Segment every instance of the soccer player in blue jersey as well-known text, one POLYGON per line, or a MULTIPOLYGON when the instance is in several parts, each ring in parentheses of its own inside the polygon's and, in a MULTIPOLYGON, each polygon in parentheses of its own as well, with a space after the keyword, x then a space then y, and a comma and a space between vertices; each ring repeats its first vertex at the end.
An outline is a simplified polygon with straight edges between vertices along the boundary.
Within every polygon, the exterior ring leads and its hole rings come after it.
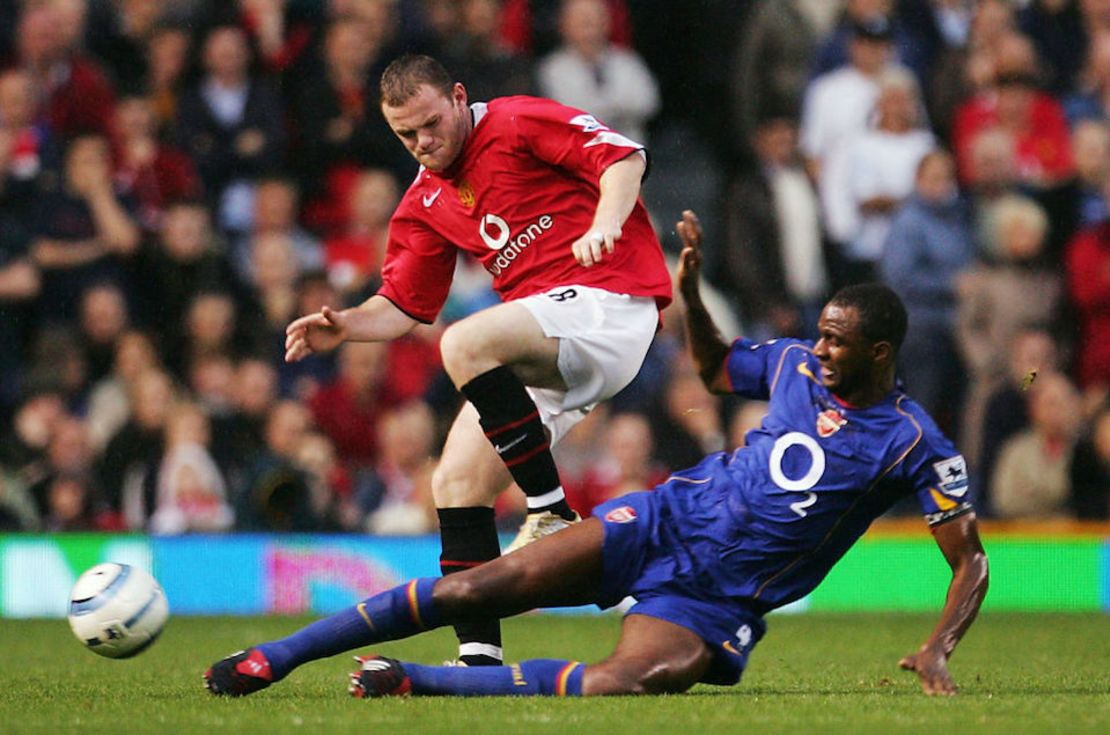
POLYGON ((899 664, 916 673, 926 694, 951 695, 957 689, 947 667, 948 658, 976 616, 988 585, 987 560, 979 540, 964 460, 924 412, 895 382, 896 353, 906 331, 906 313, 896 294, 877 283, 850 287, 838 292, 821 311, 817 344, 787 339, 758 344, 742 339, 726 345, 704 307, 698 291, 701 231, 693 212, 686 212, 678 226, 684 245, 677 278, 687 304, 686 319, 693 358, 708 388, 769 401, 769 412, 761 427, 749 433, 746 446, 732 453, 715 453, 648 492, 632 493, 598 506, 591 518, 484 565, 446 577, 414 580, 276 641, 262 644, 219 661, 204 674, 212 693, 239 696, 271 685, 302 663, 377 642, 406 637, 431 628, 491 616, 506 617, 539 607, 595 603, 608 607, 631 595, 636 601, 624 617, 620 642, 608 658, 593 664, 546 659, 482 668, 425 666, 377 656, 364 656, 348 687, 354 696, 417 695, 589 695, 682 692, 699 683, 736 684, 751 651, 765 633, 764 614, 809 593, 877 517, 906 495, 916 495, 939 548, 953 571, 941 618, 922 646, 899 664))

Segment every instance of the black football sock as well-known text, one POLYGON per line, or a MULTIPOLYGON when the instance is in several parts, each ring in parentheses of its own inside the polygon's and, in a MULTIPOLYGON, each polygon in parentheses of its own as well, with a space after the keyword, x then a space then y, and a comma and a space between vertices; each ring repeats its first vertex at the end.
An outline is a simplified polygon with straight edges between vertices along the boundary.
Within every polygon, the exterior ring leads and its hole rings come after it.
MULTIPOLYGON (((485 507, 438 508, 442 551, 440 559, 440 569, 444 576, 466 570, 500 557, 500 548, 493 509, 485 507)), ((459 660, 470 666, 500 666, 503 660, 500 621, 494 618, 489 620, 463 623, 454 626, 459 642, 459 660)))
POLYGON ((476 377, 461 387, 461 391, 477 410, 481 427, 515 480, 527 497, 528 513, 550 511, 568 520, 576 516, 567 503, 538 409, 523 384, 508 366, 499 366, 476 377))

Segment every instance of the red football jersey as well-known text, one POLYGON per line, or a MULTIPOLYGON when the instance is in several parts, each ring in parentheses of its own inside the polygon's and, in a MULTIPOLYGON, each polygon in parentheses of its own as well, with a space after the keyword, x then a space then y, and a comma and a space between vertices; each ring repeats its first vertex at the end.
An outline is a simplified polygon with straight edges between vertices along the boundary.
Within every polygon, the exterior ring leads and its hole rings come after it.
POLYGON ((629 295, 654 297, 661 309, 672 300, 672 287, 660 245, 641 201, 637 202, 613 251, 592 267, 581 267, 574 258, 570 245, 591 226, 599 195, 598 179, 608 166, 643 148, 584 113, 545 99, 519 96, 472 104, 475 125, 460 157, 448 171, 436 173, 422 168, 392 217, 380 293, 413 318, 431 323, 445 302, 455 267, 457 248, 472 253, 492 275, 494 288, 505 302, 565 285, 577 284, 629 295))

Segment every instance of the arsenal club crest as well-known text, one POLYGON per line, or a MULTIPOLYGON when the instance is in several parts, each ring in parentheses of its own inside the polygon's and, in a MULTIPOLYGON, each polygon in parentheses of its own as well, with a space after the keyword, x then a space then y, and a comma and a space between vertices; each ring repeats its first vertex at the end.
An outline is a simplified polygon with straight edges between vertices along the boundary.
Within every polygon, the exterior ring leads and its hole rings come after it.
POLYGON ((475 203, 475 194, 473 189, 469 182, 464 181, 458 188, 458 196, 459 200, 464 207, 469 208, 473 207, 475 203))
POLYGON ((609 511, 604 517, 606 521, 623 524, 635 521, 637 517, 635 510, 630 506, 621 506, 609 511))
POLYGON ((819 413, 816 420, 816 428, 818 435, 822 438, 826 438, 837 432, 837 431, 848 422, 839 412, 834 409, 828 409, 819 413))

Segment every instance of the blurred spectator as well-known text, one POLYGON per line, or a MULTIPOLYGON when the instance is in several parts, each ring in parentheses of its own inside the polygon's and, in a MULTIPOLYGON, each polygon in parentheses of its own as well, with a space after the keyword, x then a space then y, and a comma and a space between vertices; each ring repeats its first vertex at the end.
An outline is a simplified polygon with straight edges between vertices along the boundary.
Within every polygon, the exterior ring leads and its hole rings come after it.
POLYGON ((876 80, 879 95, 875 101, 874 122, 868 129, 846 134, 835 150, 825 157, 819 181, 821 198, 827 229, 836 246, 836 257, 832 258, 834 287, 876 280, 885 242, 890 231, 893 212, 914 189, 914 181, 919 162, 935 145, 933 136, 926 128, 922 116, 923 110, 916 79, 905 69, 892 68, 882 72, 876 80))
POLYGON ((536 73, 539 94, 572 107, 585 110, 610 128, 638 142, 646 142, 646 124, 660 109, 659 88, 650 70, 640 56, 632 51, 614 46, 609 42, 610 20, 609 9, 605 0, 563 0, 559 18, 561 46, 538 62, 536 73))
POLYGON ((993 515, 991 483, 1001 448, 1011 437, 1029 426, 1027 390, 1035 376, 1056 372, 1060 363, 1057 346, 1048 332, 1038 328, 1024 328, 1014 338, 1007 358, 1007 370, 1003 380, 987 399, 980 426, 965 426, 967 432, 975 432, 967 444, 980 448, 977 460, 971 469, 976 478, 977 495, 976 510, 986 517, 993 515))
POLYGON ((797 148, 797 130, 795 122, 787 118, 770 118, 759 123, 753 142, 755 161, 735 177, 729 188, 726 203, 726 243, 720 254, 721 262, 710 280, 725 292, 735 296, 748 331, 755 339, 811 334, 829 287, 817 196, 804 170, 797 148))
POLYGON ((931 60, 928 55, 929 45, 921 43, 921 39, 902 23, 895 11, 895 2, 891 0, 845 0, 840 20, 830 33, 824 37, 817 50, 811 74, 815 77, 836 70, 850 62, 854 28, 859 24, 868 24, 881 21, 890 24, 890 36, 894 57, 899 64, 913 71, 919 79, 924 79, 931 60))
MULTIPOLYGON (((248 465, 256 454, 262 451, 265 443, 264 435, 267 418, 278 399, 276 370, 270 363, 257 359, 243 359, 236 367, 231 389, 232 403, 229 409, 210 414, 213 435, 212 452, 232 487, 237 487, 248 465)), ((215 355, 198 359, 197 365, 210 359, 223 360, 227 355, 215 355)), ((222 368, 217 366, 215 378, 221 379, 222 368)), ((212 400, 212 386, 209 386, 208 399, 212 400)), ((222 386, 216 385, 216 391, 222 390, 222 386)))
POLYGON ((278 232, 265 232, 252 237, 250 264, 254 299, 260 307, 261 327, 265 332, 265 342, 268 346, 277 338, 283 343, 285 326, 297 316, 297 296, 296 285, 301 272, 292 239, 288 235, 278 232))
POLYGON ((73 510, 67 502, 63 507, 55 507, 55 494, 61 492, 66 499, 72 499, 71 495, 81 495, 80 520, 72 521, 90 529, 96 527, 106 530, 118 529, 118 518, 107 510, 93 483, 93 454, 89 445, 87 431, 82 421, 74 416, 63 415, 54 426, 47 448, 44 476, 29 488, 40 515, 50 524, 52 518, 58 523, 58 515, 69 519, 73 510), (69 482, 80 487, 81 493, 70 493, 75 489, 69 482))
POLYGON ((46 474, 46 451, 55 428, 66 414, 65 407, 61 394, 55 390, 42 388, 27 392, 18 406, 9 425, 4 427, 3 440, 0 444, 0 465, 12 472, 18 482, 27 487, 41 480, 46 474))
POLYGON ((184 337, 187 313, 193 300, 200 294, 211 292, 233 293, 239 305, 243 303, 243 286, 235 278, 223 243, 213 230, 209 212, 200 200, 183 200, 169 205, 165 212, 158 238, 142 246, 136 264, 136 283, 140 306, 136 313, 137 320, 157 329, 170 354, 184 337))
POLYGON ((175 125, 178 111, 178 104, 188 69, 191 46, 191 36, 185 28, 171 25, 165 25, 153 29, 146 47, 147 75, 145 82, 145 91, 152 103, 159 139, 168 137, 175 125))
POLYGON ((908 391, 942 427, 951 436, 966 376, 956 343, 955 328, 957 305, 956 278, 973 260, 975 249, 966 214, 958 195, 953 157, 945 151, 934 151, 923 158, 917 168, 915 192, 893 217, 881 259, 882 280, 901 295, 907 309, 909 328, 899 354, 899 371, 908 391))
POLYGON ((18 22, 16 37, 16 64, 29 74, 33 81, 40 114, 55 135, 63 138, 83 133, 95 132, 106 137, 111 135, 113 124, 114 91, 98 65, 80 53, 79 44, 83 36, 83 6, 70 5, 68 9, 65 3, 26 3, 18 22))
POLYGON ((175 389, 168 374, 156 368, 144 371, 132 384, 130 398, 131 416, 108 443, 98 464, 97 475, 109 507, 114 511, 122 513, 126 527, 132 529, 145 528, 149 514, 154 510, 157 467, 164 450, 164 428, 173 405, 175 389))
MULTIPOLYGON (((561 0, 504 0, 501 18, 501 34, 506 43, 515 51, 534 58, 539 58, 552 51, 559 43, 559 19, 562 6, 561 0)), ((627 0, 605 0, 609 15, 608 40, 614 44, 626 48, 632 46, 632 24, 627 0)))
POLYGON ((178 108, 177 144, 194 160, 220 228, 232 232, 244 231, 250 225, 252 191, 249 179, 274 172, 283 162, 285 135, 283 108, 277 91, 260 79, 252 78, 249 72, 250 54, 245 34, 235 26, 219 26, 210 30, 204 41, 203 52, 204 77, 185 91, 179 99, 178 108))
POLYGON ((108 140, 100 135, 82 135, 72 139, 66 150, 64 172, 60 182, 54 177, 44 180, 32 217, 35 238, 31 246, 31 257, 44 275, 38 311, 47 322, 75 318, 81 293, 92 284, 103 279, 124 280, 123 260, 133 255, 139 246, 140 232, 131 216, 132 202, 117 193, 113 186, 108 140))
POLYGON ((936 130, 945 140, 949 140, 957 107, 974 94, 989 85, 995 72, 997 52, 1001 39, 1010 36, 1016 28, 1015 8, 1008 0, 932 0, 937 31, 943 36, 946 46, 937 54, 926 92, 930 117, 936 130))
POLYGON ((1047 222, 1043 211, 1029 199, 1009 197, 998 204, 996 219, 997 261, 982 261, 959 278, 958 289, 957 333, 960 349, 971 378, 964 411, 965 430, 961 439, 963 453, 974 466, 979 452, 977 427, 981 426, 986 400, 1005 378, 1005 369, 1015 336, 1027 327, 1044 327, 1053 323, 1061 306, 1063 285, 1059 275, 1043 265, 1042 254, 1047 222))
POLYGON ((34 125, 34 100, 30 77, 24 72, 13 70, 0 73, 0 316, 0 343, 5 346, 0 352, 0 416, 4 416, 17 399, 23 368, 26 318, 28 306, 38 296, 41 286, 40 274, 28 256, 30 241, 27 212, 34 199, 36 181, 43 168, 44 158, 49 155, 50 136, 44 127, 34 125))
POLYGON ((1063 107, 1069 123, 1073 126, 1080 121, 1088 119, 1103 120, 1110 118, 1110 31, 1093 36, 1088 46, 1085 68, 1074 90, 1063 98, 1063 107))
POLYGON ((1065 192, 1073 208, 1068 224, 1071 230, 1084 229, 1100 224, 1110 218, 1110 207, 1103 192, 1105 186, 1110 180, 1110 120, 1082 120, 1075 125, 1072 134, 1073 157, 1076 163, 1076 177, 1065 192))
POLYGON ((30 385, 45 385, 59 392, 69 409, 77 413, 82 412, 88 386, 88 368, 75 327, 54 324, 38 330, 32 343, 27 381, 30 385))
POLYGON ((24 483, 15 475, 0 465, 0 532, 34 531, 38 529, 40 519, 34 502, 24 483))
POLYGON ((184 327, 180 339, 163 347, 167 364, 176 376, 185 377, 194 361, 206 355, 228 355, 236 357, 253 352, 238 338, 237 327, 239 314, 235 300, 229 293, 216 290, 198 292, 189 303, 184 316, 184 327))
POLYGON ((836 3, 813 3, 802 0, 760 0, 743 26, 733 59, 729 99, 731 103, 736 152, 746 155, 766 121, 772 119, 797 119, 801 113, 801 104, 819 38, 825 35, 836 9, 836 3))
POLYGON ((236 491, 235 511, 238 530, 287 532, 318 530, 319 521, 312 509, 312 498, 307 475, 295 464, 297 451, 309 427, 310 417, 304 406, 291 401, 281 401, 274 406, 266 419, 263 449, 253 456, 240 487, 236 491))
POLYGON ((192 161, 180 151, 160 142, 152 103, 146 96, 123 96, 116 108, 115 120, 119 153, 116 174, 117 185, 136 203, 138 223, 148 232, 160 231, 164 212, 173 202, 188 199, 199 199, 202 194, 200 180, 192 161))
POLYGON ((348 301, 360 302, 375 292, 380 285, 380 269, 384 259, 389 220, 400 198, 397 182, 393 175, 384 169, 369 169, 361 172, 351 189, 347 206, 346 228, 327 238, 324 243, 325 261, 329 280, 348 301))
POLYGON ((731 451, 747 446, 747 434, 751 431, 759 429, 768 412, 769 405, 766 401, 747 400, 734 410, 728 425, 728 435, 727 448, 731 451))
POLYGON ((1017 434, 1003 445, 991 486, 995 512, 1000 519, 1043 519, 1069 515, 1069 470, 1081 420, 1081 404, 1078 392, 1063 375, 1050 373, 1038 379, 1029 392, 1030 428, 1017 434))
MULTIPOLYGON (((1077 360, 1079 385, 1084 389, 1105 390, 1110 383, 1110 222, 1105 222, 1078 233, 1067 247, 1066 261, 1069 296, 1077 314, 1079 325, 1079 339, 1077 343, 1077 360)), ((1105 196, 1110 197, 1110 183, 1104 189, 1105 196)))
POLYGON ((363 531, 363 513, 357 506, 351 475, 339 460, 333 444, 327 436, 318 431, 310 430, 303 437, 297 450, 295 461, 298 467, 306 473, 310 490, 312 510, 321 519, 325 530, 352 531, 363 531))
POLYGON ((1089 435, 1081 440, 1075 450, 1069 475, 1071 483, 1071 504, 1077 518, 1084 520, 1107 520, 1110 516, 1110 407, 1104 407, 1093 419, 1089 435))
POLYGON ((1011 134, 997 128, 980 133, 972 145, 971 154, 974 177, 966 188, 973 215, 975 238, 980 254, 988 258, 997 258, 996 215, 998 210, 1005 207, 1012 197, 1021 193, 1021 187, 1018 175, 1017 162, 1011 134))
POLYGON ((210 435, 208 419, 196 403, 178 403, 166 423, 165 436, 165 449, 158 471, 156 506, 149 520, 148 530, 155 534, 179 534, 191 532, 207 533, 225 531, 233 525, 234 516, 227 502, 227 493, 224 478, 208 450, 210 435))
POLYGON ((695 372, 688 367, 681 367, 674 373, 667 387, 663 402, 663 416, 654 417, 651 422, 656 440, 656 457, 669 470, 692 466, 708 453, 725 449, 725 438, 716 398, 708 392, 695 372))
POLYGON ((886 18, 878 18, 853 24, 849 48, 850 64, 814 78, 805 92, 801 124, 800 145, 811 173, 819 180, 828 156, 855 134, 865 131, 879 94, 878 77, 891 63, 892 51, 892 27, 886 18))
POLYGON ((84 40, 89 53, 100 61, 111 78, 117 90, 134 91, 141 89, 148 73, 147 47, 167 4, 158 0, 116 0, 112 2, 94 2, 89 5, 90 15, 84 40))
POLYGON ((46 512, 43 517, 42 530, 49 533, 75 531, 118 530, 111 526, 105 528, 99 521, 93 502, 95 487, 90 477, 86 475, 59 474, 50 479, 44 491, 46 495, 46 512))
POLYGON ((379 441, 376 428, 381 415, 390 405, 390 398, 382 393, 388 346, 384 343, 347 342, 339 348, 338 373, 332 382, 323 386, 308 402, 316 424, 334 443, 340 459, 355 466, 372 466, 378 457, 379 441))
POLYGON ((344 205, 356 180, 358 168, 381 167, 407 179, 412 175, 411 160, 404 160, 392 133, 378 109, 377 81, 386 60, 386 39, 374 31, 374 25, 345 16, 333 21, 327 29, 320 68, 304 79, 295 90, 299 144, 295 150, 297 171, 306 199, 306 220, 315 230, 329 233, 343 226, 345 218, 344 205))
POLYGON ((621 413, 613 416, 606 425, 602 441, 602 453, 592 464, 579 486, 568 491, 568 503, 581 514, 588 514, 601 503, 628 493, 653 488, 668 477, 668 470, 653 459, 654 444, 651 425, 645 415, 634 413, 621 413))
POLYGON ((514 53, 501 39, 500 27, 502 0, 460 0, 459 5, 459 29, 449 39, 443 51, 443 61, 456 78, 465 80, 469 98, 476 101, 484 101, 498 97, 532 93, 531 58, 514 53))
POLYGON ((238 22, 244 28, 257 51, 264 71, 270 74, 287 74, 293 76, 303 70, 314 40, 315 14, 313 3, 288 2, 288 0, 237 0, 239 17, 238 22))
POLYGON ((158 367, 158 358, 153 344, 146 334, 136 331, 125 331, 114 341, 114 358, 111 372, 104 376, 91 387, 86 415, 90 446, 98 454, 105 449, 109 441, 126 423, 131 413, 130 399, 137 380, 144 372, 158 367))
POLYGON ((130 323, 128 307, 122 290, 114 283, 104 282, 92 286, 82 295, 80 307, 80 345, 83 350, 88 382, 94 383, 106 377, 111 370, 115 358, 116 344, 130 323))
POLYGON ((1032 45, 1027 38, 1014 34, 1007 38, 1006 44, 1014 50, 1013 68, 1000 68, 994 76, 992 85, 961 105, 957 112, 953 132, 953 140, 962 180, 973 182, 976 178, 970 153, 975 138, 987 130, 1000 127, 1012 136, 1020 180, 1033 187, 1050 187, 1068 178, 1073 170, 1067 124, 1061 105, 1036 87, 1037 61, 1032 45))
POLYGON ((1044 60, 1049 92, 1058 95, 1070 90, 1083 62, 1083 55, 1087 40, 1077 0, 1031 0, 1018 14, 1019 29, 1033 40, 1040 58, 1044 60))
POLYGON ((436 436, 434 415, 425 403, 415 401, 390 409, 382 415, 376 427, 380 442, 380 451, 370 476, 361 482, 360 505, 369 512, 365 522, 366 531, 377 535, 407 535, 427 533, 436 527, 436 515, 431 482, 434 466, 433 455, 436 436))
POLYGON ((298 224, 299 196, 297 186, 292 180, 278 177, 268 177, 256 181, 254 192, 252 220, 249 231, 234 241, 231 256, 241 279, 260 288, 257 258, 258 241, 264 239, 271 240, 280 239, 292 248, 294 275, 302 270, 319 269, 324 266, 324 256, 320 242, 298 224))

